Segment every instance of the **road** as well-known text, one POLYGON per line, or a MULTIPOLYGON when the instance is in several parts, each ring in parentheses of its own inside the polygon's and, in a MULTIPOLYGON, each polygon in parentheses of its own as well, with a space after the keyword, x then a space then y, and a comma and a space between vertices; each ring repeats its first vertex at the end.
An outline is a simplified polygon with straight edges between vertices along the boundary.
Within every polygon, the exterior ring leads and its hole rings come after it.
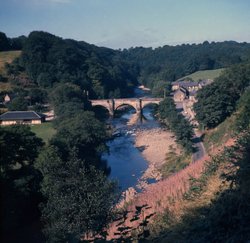
POLYGON ((193 154, 193 162, 194 162, 201 159, 206 155, 206 151, 203 143, 201 138, 202 134, 201 133, 198 129, 194 129, 195 136, 193 140, 194 141, 195 149, 196 150, 193 154))
MULTIPOLYGON (((194 132, 195 136, 193 137, 194 147, 195 147, 195 151, 193 154, 193 159, 192 157, 193 162, 194 162, 201 159, 206 155, 206 151, 203 143, 201 137, 202 137, 202 133, 196 128, 195 127, 194 132)), ((184 106, 183 102, 180 102, 176 103, 176 109, 184 115, 188 120, 192 117, 194 117, 194 114, 192 113, 192 109, 185 110, 185 106, 184 106)))

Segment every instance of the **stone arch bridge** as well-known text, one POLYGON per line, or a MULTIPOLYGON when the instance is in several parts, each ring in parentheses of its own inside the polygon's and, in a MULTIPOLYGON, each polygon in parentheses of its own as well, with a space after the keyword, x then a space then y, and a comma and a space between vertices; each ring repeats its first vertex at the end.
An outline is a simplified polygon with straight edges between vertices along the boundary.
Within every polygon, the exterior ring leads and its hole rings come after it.
POLYGON ((119 99, 106 99, 90 100, 92 106, 102 106, 106 108, 109 112, 110 115, 113 116, 116 109, 124 105, 129 105, 133 107, 136 111, 136 113, 141 114, 143 113, 143 109, 146 105, 151 104, 158 104, 164 99, 162 98, 121 98, 119 99))

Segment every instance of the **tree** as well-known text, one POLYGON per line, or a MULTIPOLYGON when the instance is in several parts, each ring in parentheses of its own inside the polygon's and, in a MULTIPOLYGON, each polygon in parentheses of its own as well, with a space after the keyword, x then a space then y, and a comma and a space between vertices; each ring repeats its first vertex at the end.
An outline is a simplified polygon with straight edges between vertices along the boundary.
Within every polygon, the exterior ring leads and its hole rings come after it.
POLYGON ((23 97, 16 97, 7 105, 9 106, 7 106, 10 111, 24 111, 28 110, 28 101, 24 99, 26 98, 23 97))
POLYGON ((86 96, 85 96, 83 91, 81 90, 79 86, 73 84, 67 83, 65 84, 61 84, 56 87, 50 95, 50 99, 54 107, 56 116, 57 115, 59 115, 63 113, 63 110, 59 107, 67 103, 79 103, 83 108, 85 110, 89 109, 90 106, 86 96))
POLYGON ((29 93, 31 104, 33 104, 33 105, 38 103, 40 104, 44 104, 47 100, 48 99, 47 92, 45 90, 37 88, 33 88, 35 89, 30 89, 29 93))
POLYGON ((0 33, 0 51, 6 51, 10 49, 10 43, 5 33, 1 32, 0 33))
POLYGON ((164 96, 164 98, 168 95, 170 94, 171 88, 171 84, 170 82, 162 81, 156 81, 154 84, 152 91, 153 98, 154 97, 159 97, 163 98, 164 96))
POLYGON ((19 242, 23 240, 25 243, 25 238, 28 235, 23 235, 17 241, 17 237, 16 233, 25 226, 28 228, 33 221, 39 219, 38 205, 41 200, 41 196, 38 191, 39 179, 38 171, 35 170, 33 166, 34 161, 38 155, 40 149, 43 145, 42 140, 36 137, 35 134, 30 131, 29 127, 23 126, 13 126, 9 127, 0 127, 0 148, 1 154, 0 159, 1 211, 1 218, 2 222, 1 229, 1 234, 5 242, 19 242))
POLYGON ((182 145, 185 150, 189 153, 192 152, 192 143, 193 135, 194 135, 192 126, 189 123, 185 118, 184 116, 179 113, 176 109, 173 99, 169 97, 166 97, 159 105, 159 113, 160 117, 169 128, 169 129, 175 133, 177 140, 178 143, 182 145))
POLYGON ((115 192, 117 189, 116 184, 108 180, 104 173, 91 166, 86 166, 86 164, 91 164, 91 162, 77 159, 77 155, 72 152, 69 160, 61 160, 59 151, 55 147, 50 146, 41 153, 37 161, 36 166, 41 172, 43 176, 42 189, 43 194, 47 199, 47 203, 42 206, 42 212, 43 218, 46 223, 44 232, 47 237, 49 242, 53 242, 66 241, 74 238, 79 240, 81 236, 87 235, 90 233, 100 233, 110 220, 111 209, 117 199, 115 192))
POLYGON ((69 156, 71 150, 74 149, 77 154, 78 152, 78 157, 88 161, 92 161, 97 167, 100 160, 100 155, 104 150, 106 148, 105 143, 106 136, 106 131, 103 124, 95 118, 94 113, 90 112, 78 112, 78 114, 63 121, 57 126, 57 131, 56 136, 52 139, 51 143, 59 148, 66 157, 69 156))
POLYGON ((198 92, 197 96, 198 102, 194 104, 194 108, 196 115, 196 119, 207 128, 211 128, 215 127, 222 122, 235 111, 236 106, 237 102, 244 91, 250 84, 250 64, 243 64, 232 67, 225 72, 213 83, 205 87, 198 92))

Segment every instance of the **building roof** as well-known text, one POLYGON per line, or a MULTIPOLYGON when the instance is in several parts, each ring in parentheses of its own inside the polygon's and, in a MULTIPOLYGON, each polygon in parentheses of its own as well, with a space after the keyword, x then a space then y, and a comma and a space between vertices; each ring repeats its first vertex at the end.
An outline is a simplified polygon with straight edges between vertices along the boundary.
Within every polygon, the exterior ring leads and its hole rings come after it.
POLYGON ((178 85, 185 88, 199 86, 199 83, 198 82, 188 81, 176 81, 171 84, 173 85, 178 85))
POLYGON ((179 89, 175 91, 174 95, 181 93, 185 95, 187 95, 188 91, 184 88, 180 87, 179 89))
POLYGON ((197 93, 197 91, 190 91, 189 94, 189 96, 195 96, 197 93))
POLYGON ((0 120, 6 120, 4 121, 13 120, 40 120, 40 119, 45 117, 45 115, 40 113, 38 113, 34 111, 9 111, 1 115, 0 116, 0 120))
POLYGON ((211 79, 204 79, 206 80, 201 80, 199 83, 203 86, 205 86, 210 84, 214 81, 211 79))

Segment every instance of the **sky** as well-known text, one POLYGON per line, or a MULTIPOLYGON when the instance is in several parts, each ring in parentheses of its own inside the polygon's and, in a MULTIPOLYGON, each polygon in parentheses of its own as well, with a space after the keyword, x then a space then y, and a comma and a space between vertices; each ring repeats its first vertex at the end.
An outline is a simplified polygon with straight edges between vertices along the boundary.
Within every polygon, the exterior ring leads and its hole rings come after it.
POLYGON ((28 35, 31 31, 38 30, 42 30, 61 37, 84 41, 99 46, 109 47, 115 49, 119 49, 141 46, 154 48, 159 46, 168 45, 176 45, 186 43, 201 43, 206 40, 210 41, 215 41, 234 40, 240 42, 250 42, 250 0, 0 0, 0 31, 4 32, 8 37, 16 37, 22 35, 28 35))

